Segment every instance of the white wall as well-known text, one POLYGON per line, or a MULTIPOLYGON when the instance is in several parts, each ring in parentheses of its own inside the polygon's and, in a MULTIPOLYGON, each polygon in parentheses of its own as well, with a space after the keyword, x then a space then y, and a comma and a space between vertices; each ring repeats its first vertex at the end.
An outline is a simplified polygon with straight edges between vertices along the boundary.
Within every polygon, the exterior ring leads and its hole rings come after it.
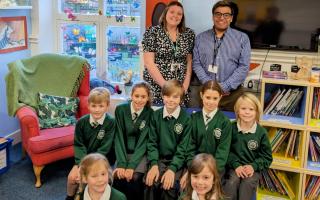
POLYGON ((212 28, 213 24, 212 17, 212 12, 211 12, 213 5, 219 0, 182 0, 181 3, 183 4, 185 13, 186 21, 186 26, 192 28, 196 33, 197 34, 209 29, 212 28))

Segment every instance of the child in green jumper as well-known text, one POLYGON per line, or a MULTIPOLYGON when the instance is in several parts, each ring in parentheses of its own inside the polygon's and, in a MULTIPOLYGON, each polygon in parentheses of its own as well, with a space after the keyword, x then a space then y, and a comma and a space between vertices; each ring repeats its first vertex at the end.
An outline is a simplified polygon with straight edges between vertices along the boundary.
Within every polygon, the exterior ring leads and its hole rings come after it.
POLYGON ((76 192, 80 180, 79 173, 79 169, 78 165, 83 157, 90 153, 97 152, 103 155, 107 156, 112 147, 114 137, 115 123, 114 119, 106 113, 108 109, 110 102, 110 95, 109 91, 105 88, 101 87, 97 87, 90 91, 88 99, 88 107, 90 114, 83 116, 77 123, 75 129, 74 147, 75 155, 75 164, 71 170, 68 176, 67 187, 67 199, 72 199, 76 192))
POLYGON ((114 171, 114 187, 126 194, 128 200, 143 199, 143 192, 144 188, 143 181, 143 177, 147 169, 146 154, 147 137, 150 118, 153 111, 151 107, 151 93, 150 86, 145 82, 141 82, 134 85, 131 92, 131 101, 117 106, 115 112, 116 125, 115 138, 115 148, 117 163, 117 167, 114 171))
POLYGON ((231 149, 228 161, 228 165, 230 168, 229 172, 226 174, 227 178, 224 188, 226 199, 236 200, 239 199, 251 199, 257 187, 260 176, 259 171, 266 169, 272 164, 272 153, 266 130, 258 124, 262 109, 259 100, 252 93, 245 93, 236 101, 235 110, 237 121, 232 124, 232 133, 233 133, 231 149))
POLYGON ((111 187, 112 181, 112 177, 111 168, 109 163, 105 156, 99 153, 93 153, 89 154, 83 158, 80 164, 80 175, 81 179, 79 189, 79 194, 75 200, 103 200, 126 200, 126 196, 117 190, 111 187))
POLYGON ((147 157, 150 163, 150 168, 147 174, 145 182, 147 186, 145 192, 145 199, 152 200, 158 199, 165 200, 177 200, 179 190, 177 182, 181 175, 181 169, 184 163, 188 143, 191 129, 191 122, 190 118, 186 112, 180 108, 179 104, 181 103, 184 93, 183 87, 179 81, 175 80, 169 80, 164 85, 162 89, 162 95, 164 102, 164 106, 153 113, 150 123, 149 138, 147 145, 147 157))
MULTIPOLYGON (((229 153, 230 149, 231 141, 231 124, 229 119, 218 109, 218 105, 222 94, 222 90, 218 83, 212 80, 210 80, 203 85, 200 92, 200 96, 202 100, 203 108, 202 110, 192 114, 191 118, 192 120, 192 130, 190 142, 187 159, 186 159, 188 165, 195 155, 202 153, 208 153, 212 155, 217 161, 218 172, 219 172, 221 178, 225 171, 225 167, 229 153)), ((185 173, 180 182, 181 187, 185 188, 187 173, 185 173)))

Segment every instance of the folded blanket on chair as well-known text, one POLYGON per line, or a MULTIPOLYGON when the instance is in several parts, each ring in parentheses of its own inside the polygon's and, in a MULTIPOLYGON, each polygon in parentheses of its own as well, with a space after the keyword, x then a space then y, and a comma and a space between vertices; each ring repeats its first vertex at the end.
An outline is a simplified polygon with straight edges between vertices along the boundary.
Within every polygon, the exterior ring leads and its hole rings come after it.
POLYGON ((9 71, 5 78, 6 82, 7 102, 8 112, 9 116, 14 116, 16 112, 21 106, 27 105, 36 109, 38 102, 38 92, 58 96, 76 96, 78 90, 84 75, 83 67, 88 65, 86 59, 78 56, 71 56, 55 54, 39 54, 41 55, 34 56, 28 59, 17 60, 8 64, 9 71))

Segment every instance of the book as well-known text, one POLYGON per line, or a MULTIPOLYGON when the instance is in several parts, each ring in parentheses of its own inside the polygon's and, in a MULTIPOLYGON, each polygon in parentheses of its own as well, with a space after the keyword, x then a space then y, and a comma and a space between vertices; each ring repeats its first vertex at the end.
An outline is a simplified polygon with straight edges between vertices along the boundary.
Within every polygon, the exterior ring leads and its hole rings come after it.
POLYGON ((285 153, 285 157, 288 157, 291 146, 293 146, 292 143, 294 139, 293 140, 294 134, 294 130, 291 130, 291 131, 288 142, 287 147, 285 153))
POLYGON ((262 75, 265 78, 283 79, 287 79, 288 77, 287 72, 285 71, 269 71, 263 70, 262 75))
POLYGON ((280 113, 280 109, 281 111, 286 104, 287 106, 287 100, 288 98, 291 94, 291 88, 289 88, 284 94, 282 98, 281 96, 281 98, 277 105, 272 109, 271 114, 274 115, 278 114, 280 113))
POLYGON ((289 156, 292 157, 293 157, 294 149, 295 142, 296 140, 298 130, 297 132, 297 130, 293 130, 293 136, 294 134, 293 139, 290 150, 288 151, 290 151, 289 156))
POLYGON ((291 200, 295 198, 295 193, 294 193, 289 181, 287 177, 284 172, 275 171, 276 174, 282 186, 286 192, 288 196, 291 200))
POLYGON ((269 102, 267 107, 266 108, 264 113, 267 114, 269 114, 272 110, 274 107, 275 106, 277 105, 278 101, 282 98, 284 91, 285 93, 285 88, 284 90, 278 89, 275 96, 273 96, 269 102))
POLYGON ((297 132, 296 138, 294 146, 294 158, 295 160, 299 160, 299 156, 300 150, 299 146, 300 140, 300 132, 297 132))

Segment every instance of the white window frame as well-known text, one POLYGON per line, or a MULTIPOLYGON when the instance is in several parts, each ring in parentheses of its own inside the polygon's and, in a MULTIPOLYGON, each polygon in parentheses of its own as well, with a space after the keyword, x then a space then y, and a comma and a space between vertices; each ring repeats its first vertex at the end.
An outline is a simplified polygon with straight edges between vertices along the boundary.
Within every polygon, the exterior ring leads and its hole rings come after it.
MULTIPOLYGON (((140 17, 136 17, 134 22, 131 21, 131 16, 124 16, 123 21, 121 22, 116 22, 115 16, 95 15, 88 15, 74 14, 77 18, 73 21, 67 18, 67 14, 60 12, 61 4, 60 0, 55 0, 53 5, 55 20, 55 48, 58 53, 63 53, 63 48, 61 35, 60 24, 71 24, 78 23, 76 24, 96 25, 96 77, 105 80, 107 79, 108 67, 108 62, 107 53, 108 45, 106 37, 106 31, 109 25, 110 26, 140 27, 140 39, 139 44, 140 66, 140 77, 142 77, 143 66, 142 51, 141 44, 142 36, 145 30, 145 20, 146 0, 142 0, 140 5, 141 9, 140 17)), ((99 0, 99 7, 103 14, 105 13, 105 9, 103 4, 105 0, 99 0)))

